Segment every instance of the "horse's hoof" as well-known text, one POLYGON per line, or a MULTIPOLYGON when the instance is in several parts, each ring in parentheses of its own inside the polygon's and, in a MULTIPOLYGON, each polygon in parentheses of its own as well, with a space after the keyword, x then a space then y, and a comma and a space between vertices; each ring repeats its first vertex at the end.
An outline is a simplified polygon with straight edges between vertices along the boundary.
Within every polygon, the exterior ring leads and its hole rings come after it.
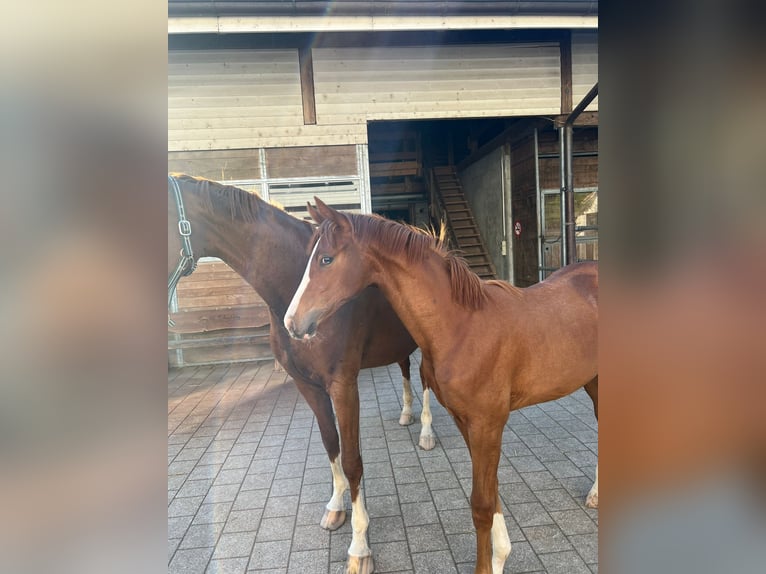
POLYGON ((410 414, 403 414, 400 416, 399 423, 402 426, 406 426, 411 425, 414 421, 414 417, 410 414))
POLYGON ((374 565, 372 556, 370 555, 362 557, 349 555, 346 566, 346 574, 372 574, 374 571, 374 565))
POLYGON ((420 435, 419 446, 424 450, 431 450, 435 448, 436 444, 436 440, 434 435, 420 435))
POLYGON ((341 527, 344 523, 346 518, 346 514, 345 510, 335 511, 325 509, 323 517, 320 523, 321 527, 327 530, 334 531, 341 527))
POLYGON ((598 507, 598 493, 590 492, 587 496, 585 502, 586 507, 597 509, 598 507))

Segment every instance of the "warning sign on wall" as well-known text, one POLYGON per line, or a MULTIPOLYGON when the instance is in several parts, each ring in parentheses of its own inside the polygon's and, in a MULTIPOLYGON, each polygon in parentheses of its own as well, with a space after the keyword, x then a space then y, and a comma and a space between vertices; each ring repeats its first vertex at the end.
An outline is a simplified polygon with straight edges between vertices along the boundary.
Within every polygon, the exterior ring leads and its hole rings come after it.
POLYGON ((514 232, 515 236, 519 237, 521 234, 522 229, 521 222, 517 220, 514 224, 514 232))

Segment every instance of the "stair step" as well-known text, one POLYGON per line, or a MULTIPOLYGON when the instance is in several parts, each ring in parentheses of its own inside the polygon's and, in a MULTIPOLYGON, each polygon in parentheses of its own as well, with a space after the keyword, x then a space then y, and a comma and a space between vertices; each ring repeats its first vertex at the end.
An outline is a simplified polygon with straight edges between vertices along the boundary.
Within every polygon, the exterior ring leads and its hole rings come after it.
POLYGON ((487 251, 480 246, 468 248, 462 244, 459 249, 467 255, 473 256, 480 255, 488 256, 487 251))

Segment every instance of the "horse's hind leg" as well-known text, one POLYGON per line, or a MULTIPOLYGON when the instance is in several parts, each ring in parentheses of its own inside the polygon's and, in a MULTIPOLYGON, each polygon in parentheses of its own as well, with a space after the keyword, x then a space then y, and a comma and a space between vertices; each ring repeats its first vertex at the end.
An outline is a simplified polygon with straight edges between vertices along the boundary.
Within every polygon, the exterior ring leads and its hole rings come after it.
POLYGON ((344 507, 343 495, 348 488, 348 484, 342 471, 339 444, 339 439, 335 423, 331 399, 323 385, 295 379, 296 385, 314 413, 317 420, 324 447, 327 452, 331 467, 333 482, 333 492, 320 523, 321 527, 330 530, 336 530, 345 523, 346 515, 344 507))
POLYGON ((412 414, 412 408, 413 398, 410 377, 410 359, 408 355, 407 358, 398 363, 400 367, 402 375, 403 395, 403 406, 399 420, 399 424, 404 426, 412 424, 414 421, 412 414))
POLYGON ((423 375, 425 371, 423 362, 421 362, 420 373, 423 386, 423 396, 421 416, 421 430, 419 440, 419 446, 425 450, 431 450, 435 447, 436 439, 432 426, 432 416, 430 408, 430 386, 428 383, 427 375, 423 375))
MULTIPOLYGON (((595 418, 598 420, 598 375, 591 381, 584 386, 585 390, 593 401, 595 418)), ((586 498, 585 503, 586 506, 592 508, 598 508, 598 465, 597 463, 595 475, 595 481, 591 489, 586 498)))

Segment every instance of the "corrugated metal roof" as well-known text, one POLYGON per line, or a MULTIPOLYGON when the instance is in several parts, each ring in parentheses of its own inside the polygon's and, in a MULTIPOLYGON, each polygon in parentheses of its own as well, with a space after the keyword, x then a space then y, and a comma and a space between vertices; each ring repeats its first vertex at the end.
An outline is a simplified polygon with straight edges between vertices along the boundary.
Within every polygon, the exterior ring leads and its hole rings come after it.
POLYGON ((464 0, 460 1, 440 0, 287 0, 168 0, 168 13, 170 17, 179 16, 311 16, 324 15, 347 16, 410 16, 423 15, 436 16, 539 15, 562 16, 598 16, 598 0, 540 0, 536 1, 504 0, 464 0))

